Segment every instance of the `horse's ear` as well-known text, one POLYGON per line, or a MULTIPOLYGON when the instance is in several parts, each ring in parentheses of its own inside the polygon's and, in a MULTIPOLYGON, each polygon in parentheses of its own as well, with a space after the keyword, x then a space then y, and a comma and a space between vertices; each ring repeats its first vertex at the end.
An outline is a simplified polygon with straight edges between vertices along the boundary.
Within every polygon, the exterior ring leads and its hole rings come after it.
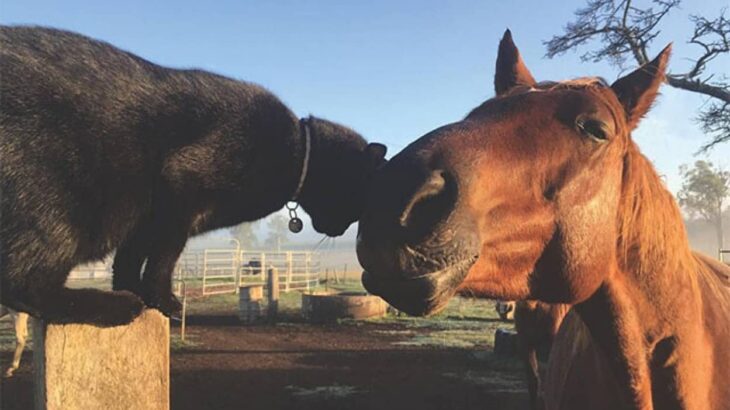
POLYGON ((513 42, 510 30, 506 30, 500 43, 496 65, 495 76, 494 82, 496 94, 500 95, 517 85, 533 86, 536 82, 524 63, 517 48, 513 42))
POLYGON ((610 86, 625 110, 629 129, 633 129, 637 126, 640 119, 648 112, 658 93, 659 86, 665 79, 666 68, 671 51, 672 45, 670 44, 653 60, 634 71, 626 76, 619 79, 610 86))

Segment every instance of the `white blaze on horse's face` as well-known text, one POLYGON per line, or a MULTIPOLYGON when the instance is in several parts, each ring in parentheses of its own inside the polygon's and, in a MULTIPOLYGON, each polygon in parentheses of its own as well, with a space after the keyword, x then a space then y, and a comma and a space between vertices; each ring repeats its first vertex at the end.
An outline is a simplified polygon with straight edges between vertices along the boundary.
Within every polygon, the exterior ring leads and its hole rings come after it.
POLYGON ((495 78, 497 95, 472 111, 464 120, 432 131, 396 155, 377 177, 376 190, 361 221, 358 254, 366 273, 362 277, 366 287, 408 313, 428 313, 439 309, 458 288, 469 293, 504 299, 532 298, 573 304, 592 295, 616 260, 617 218, 626 154, 633 147, 629 135, 651 103, 662 80, 668 54, 666 49, 655 61, 610 86, 595 77, 557 83, 537 83, 529 73, 508 33, 501 43, 495 78))

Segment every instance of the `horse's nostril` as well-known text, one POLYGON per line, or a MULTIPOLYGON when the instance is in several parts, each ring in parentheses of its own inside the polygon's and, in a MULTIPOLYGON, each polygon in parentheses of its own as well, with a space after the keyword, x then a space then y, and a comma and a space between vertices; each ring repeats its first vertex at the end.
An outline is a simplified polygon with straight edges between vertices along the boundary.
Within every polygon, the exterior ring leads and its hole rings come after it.
POLYGON ((400 225, 405 228, 413 229, 430 227, 441 219, 448 215, 453 208, 456 198, 455 185, 449 175, 443 170, 437 170, 432 172, 422 185, 413 195, 408 202, 399 219, 400 225))

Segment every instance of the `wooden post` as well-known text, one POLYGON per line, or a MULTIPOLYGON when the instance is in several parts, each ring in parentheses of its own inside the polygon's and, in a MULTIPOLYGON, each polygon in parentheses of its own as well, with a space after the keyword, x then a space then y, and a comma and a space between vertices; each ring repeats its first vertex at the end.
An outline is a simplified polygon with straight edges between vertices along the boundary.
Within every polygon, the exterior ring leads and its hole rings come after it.
POLYGON ((241 278, 242 280, 241 273, 242 269, 241 258, 240 242, 238 241, 236 250, 234 252, 232 260, 233 266, 233 271, 235 283, 235 293, 238 294, 239 288, 241 285, 241 278))
POLYGON ((311 286, 310 282, 311 282, 310 272, 309 268, 311 260, 311 255, 308 251, 304 254, 305 258, 305 269, 306 291, 310 290, 311 286))
POLYGON ((184 294, 182 303, 181 322, 181 341, 184 342, 186 341, 186 315, 187 305, 186 294, 185 296, 184 294))
POLYGON ((106 328, 80 324, 58 325, 35 321, 34 338, 34 350, 35 410, 96 409, 131 409, 166 410, 170 408, 169 395, 170 382, 169 359, 169 320, 156 310, 146 310, 129 325, 106 328))
POLYGON ((236 288, 235 292, 237 295, 242 284, 242 268, 243 267, 239 266, 235 269, 235 288, 236 288))
POLYGON ((268 318, 271 320, 275 320, 277 316, 278 312, 278 304, 280 291, 279 286, 279 277, 278 270, 273 266, 268 269, 268 281, 267 279, 269 289, 268 296, 268 318))
POLYGON ((267 280, 269 280, 265 278, 266 272, 266 254, 262 252, 260 258, 260 273, 259 271, 260 278, 262 282, 267 280))
POLYGON ((290 284, 292 275, 293 267, 293 263, 292 252, 287 252, 287 276, 285 286, 285 292, 289 293, 290 289, 290 284))
POLYGON ((263 285, 247 285, 239 288, 239 321, 247 323, 252 323, 258 321, 260 318, 262 313, 263 295, 263 285))
POLYGON ((505 356, 515 356, 517 353, 517 335, 516 331, 502 328, 498 328, 495 332, 494 347, 494 353, 498 355, 505 356))

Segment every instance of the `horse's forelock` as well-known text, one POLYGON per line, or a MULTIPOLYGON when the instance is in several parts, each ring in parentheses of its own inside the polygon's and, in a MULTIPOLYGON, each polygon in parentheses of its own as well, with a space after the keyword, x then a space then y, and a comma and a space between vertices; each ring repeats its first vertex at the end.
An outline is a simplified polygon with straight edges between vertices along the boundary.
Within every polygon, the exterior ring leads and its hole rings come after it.
POLYGON ((553 82, 555 81, 547 81, 536 84, 536 89, 548 91, 552 90, 569 89, 598 88, 607 88, 608 86, 606 80, 600 77, 581 77, 575 79, 553 82))
POLYGON ((561 81, 543 81, 538 83, 533 86, 526 86, 522 85, 514 87, 503 95, 506 96, 512 96, 532 92, 549 91, 567 89, 580 89, 603 88, 608 88, 609 86, 605 79, 601 77, 582 77, 574 79, 561 81))

